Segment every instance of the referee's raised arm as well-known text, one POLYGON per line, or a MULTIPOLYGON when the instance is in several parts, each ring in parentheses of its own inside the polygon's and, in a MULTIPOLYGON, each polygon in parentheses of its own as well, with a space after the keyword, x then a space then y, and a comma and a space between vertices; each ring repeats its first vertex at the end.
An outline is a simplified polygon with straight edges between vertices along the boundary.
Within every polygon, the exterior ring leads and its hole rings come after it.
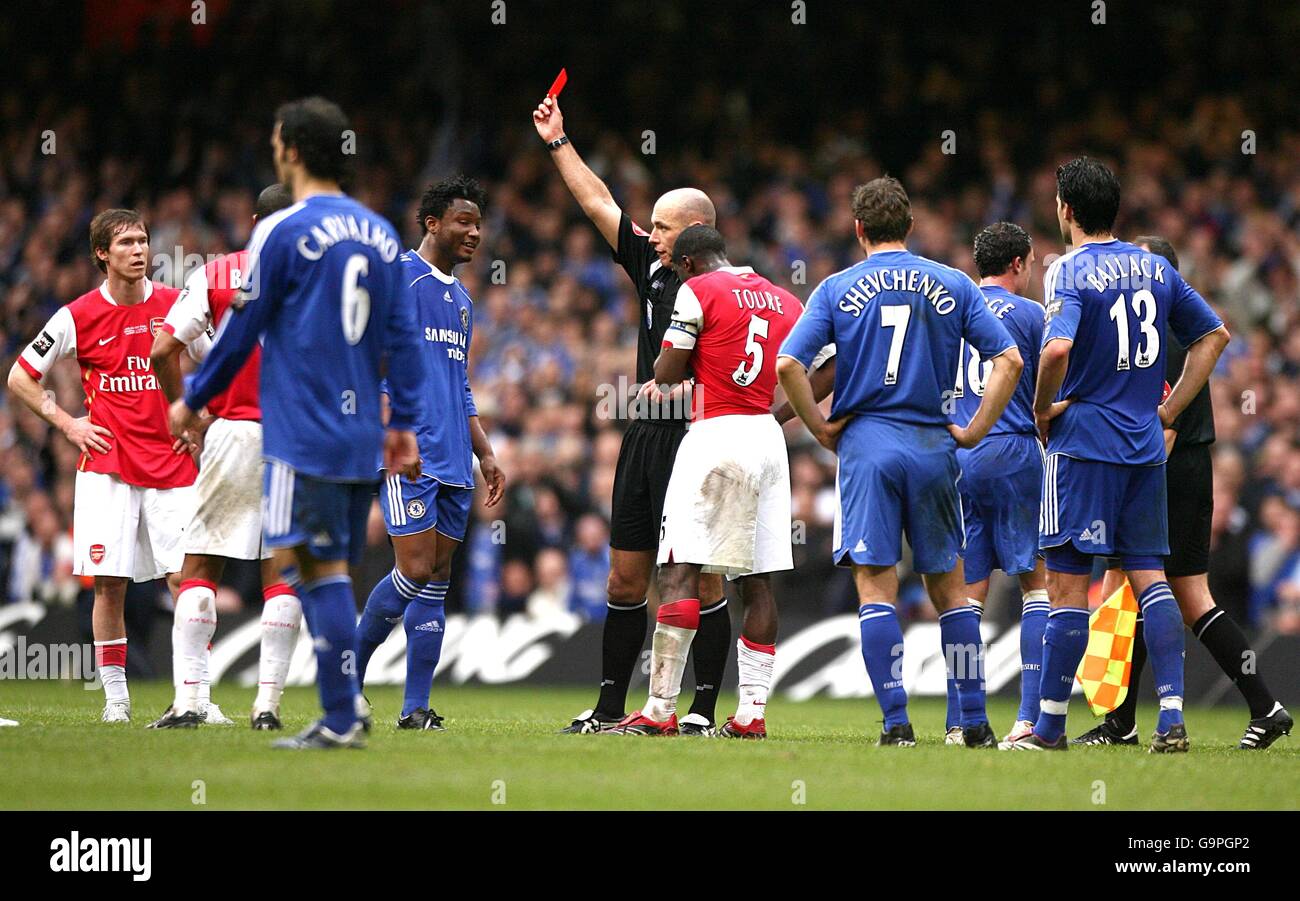
POLYGON ((622 212, 606 185, 584 162, 564 133, 562 115, 556 98, 547 95, 533 112, 533 121, 538 133, 551 151, 552 157, 571 194, 611 247, 617 251, 622 212))

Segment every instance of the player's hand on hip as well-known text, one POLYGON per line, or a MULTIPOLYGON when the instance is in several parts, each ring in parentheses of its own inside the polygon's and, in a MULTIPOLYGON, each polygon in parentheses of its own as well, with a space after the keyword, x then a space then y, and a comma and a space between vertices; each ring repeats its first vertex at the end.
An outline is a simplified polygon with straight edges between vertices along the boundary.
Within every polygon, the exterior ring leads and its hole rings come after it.
POLYGON ((551 142, 564 135, 563 118, 556 98, 548 96, 541 101, 532 114, 534 124, 540 137, 546 142, 551 142))
POLYGON ((1158 415, 1163 429, 1170 430, 1176 418, 1170 412, 1166 404, 1162 402, 1158 407, 1158 415))
POLYGON ((1166 453, 1166 457, 1168 458, 1177 439, 1178 433, 1176 430, 1167 427, 1163 429, 1164 442, 1166 453))
POLYGON ((506 482, 506 478, 494 456, 480 457, 480 469, 488 489, 488 496, 485 502, 485 507, 493 507, 503 498, 506 482))
POLYGON ((181 438, 185 432, 195 426, 198 420, 198 414, 187 406, 182 398, 170 404, 168 415, 170 433, 176 438, 181 438))
POLYGON ((967 428, 951 423, 946 427, 959 448, 968 449, 975 447, 982 438, 976 436, 967 428))
POLYGON ((814 436, 821 445, 832 452, 837 453, 838 442, 845 427, 852 417, 845 417, 825 424, 814 436))
POLYGON ((389 429, 385 432, 384 453, 384 469, 391 473, 397 473, 412 481, 420 476, 422 462, 419 456, 418 445, 414 431, 389 429))
POLYGON ((1072 397, 1064 400, 1053 402, 1045 413, 1034 410, 1035 423, 1039 438, 1043 446, 1047 445, 1051 421, 1067 409, 1073 402, 1072 397))
POLYGON ((68 440, 85 453, 93 456, 94 453, 107 453, 112 449, 109 440, 113 437, 111 431, 104 427, 91 423, 88 416, 70 420, 63 431, 68 440))

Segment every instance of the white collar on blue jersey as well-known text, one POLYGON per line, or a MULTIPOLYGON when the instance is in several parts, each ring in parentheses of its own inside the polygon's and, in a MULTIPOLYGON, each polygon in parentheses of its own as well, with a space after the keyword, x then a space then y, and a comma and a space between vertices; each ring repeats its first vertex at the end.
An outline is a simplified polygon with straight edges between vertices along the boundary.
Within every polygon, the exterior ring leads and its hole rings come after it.
POLYGON ((423 257, 416 249, 412 249, 410 253, 413 258, 426 264, 429 268, 432 274, 440 281, 448 285, 454 284, 456 280, 454 276, 443 272, 435 265, 423 257))

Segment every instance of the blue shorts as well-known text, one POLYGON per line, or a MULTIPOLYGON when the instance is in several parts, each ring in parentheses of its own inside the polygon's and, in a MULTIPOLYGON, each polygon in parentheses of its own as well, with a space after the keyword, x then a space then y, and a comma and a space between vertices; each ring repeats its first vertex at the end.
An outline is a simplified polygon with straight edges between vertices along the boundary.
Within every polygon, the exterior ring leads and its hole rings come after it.
POLYGON ((366 545, 366 524, 374 491, 374 482, 340 482, 321 479, 297 473, 288 464, 268 460, 264 469, 263 506, 263 532, 266 545, 271 548, 306 547, 313 557, 326 561, 346 560, 354 564, 360 561, 366 545))
POLYGON ((467 531, 468 520, 473 498, 473 489, 444 484, 429 476, 423 475, 413 482, 398 475, 387 475, 381 487, 380 502, 389 536, 407 536, 435 529, 441 534, 458 541, 463 541, 467 531))
POLYGON ((1033 571, 1038 557, 1039 519, 1044 463, 1042 447, 1035 435, 1004 434, 987 438, 971 450, 957 450, 957 459, 963 473, 959 486, 965 525, 966 544, 963 555, 966 583, 974 583, 987 579, 994 568, 1014 576, 1033 571))
POLYGON ((837 502, 833 558, 837 565, 891 566, 902 558, 902 537, 905 533, 913 554, 913 568, 921 574, 944 573, 954 569, 964 542, 958 483, 960 477, 955 443, 945 427, 906 425, 878 418, 861 416, 850 421, 841 434, 838 450, 837 502))
MULTIPOLYGON (((1048 453, 1044 477, 1039 545, 1044 550, 1070 544, 1078 554, 1134 558, 1163 557, 1169 555, 1167 494, 1164 464, 1135 466, 1075 459, 1059 453, 1048 453)), ((1053 554, 1047 555, 1049 568, 1071 571, 1052 566, 1053 554)))

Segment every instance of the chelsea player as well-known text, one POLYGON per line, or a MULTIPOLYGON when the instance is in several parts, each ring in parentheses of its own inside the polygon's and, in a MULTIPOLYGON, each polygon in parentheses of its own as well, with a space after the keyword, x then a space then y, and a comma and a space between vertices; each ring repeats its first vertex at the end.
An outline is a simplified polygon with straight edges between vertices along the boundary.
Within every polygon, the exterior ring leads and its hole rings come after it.
POLYGON ((291 192, 296 203, 260 221, 250 239, 248 284, 225 318, 213 349, 170 412, 173 433, 179 435, 194 424, 207 403, 230 383, 262 336, 261 398, 264 414, 264 538, 291 586, 299 583, 303 611, 314 641, 323 718, 296 737, 276 741, 272 746, 289 749, 364 747, 362 702, 354 665, 356 630, 355 602, 347 566, 360 558, 380 453, 388 470, 418 474, 420 465, 415 429, 423 417, 424 359, 399 253, 398 233, 392 224, 342 192, 352 167, 339 137, 351 127, 339 106, 314 96, 278 108, 272 138, 277 177, 291 192), (380 370, 386 358, 392 412, 386 431, 381 421, 380 370))
POLYGON ((1182 617, 1164 572, 1164 559, 1169 553, 1163 428, 1170 425, 1202 388, 1230 337, 1221 320, 1165 259, 1112 236, 1120 199, 1120 184, 1113 172, 1098 160, 1080 156, 1057 169, 1057 214, 1063 240, 1075 249, 1053 262, 1045 277, 1046 327, 1034 402, 1036 426, 1047 447, 1039 542, 1045 553, 1051 611, 1045 631, 1039 716, 1032 732, 1009 745, 1014 750, 1067 750, 1064 732, 1069 695, 1088 640, 1087 592, 1095 556, 1118 556, 1138 600, 1145 624, 1144 637, 1156 679, 1161 711, 1149 750, 1154 753, 1188 751, 1189 743, 1182 712, 1184 638, 1182 617), (1166 325, 1188 352, 1181 376, 1162 404, 1166 325))
POLYGON ((956 448, 976 446, 1002 415, 1023 367, 1017 344, 987 305, 977 286, 962 272, 910 253, 903 244, 913 225, 909 198, 898 180, 883 176, 856 188, 852 201, 856 237, 868 259, 823 281, 812 294, 803 315, 781 348, 777 374, 792 406, 820 444, 839 454, 838 499, 833 552, 835 564, 851 566, 859 598, 863 658, 885 718, 878 745, 915 746, 902 677, 902 634, 895 608, 904 533, 939 618, 945 657, 956 671, 966 746, 991 748, 996 742, 985 712, 982 642, 977 612, 968 605, 960 552, 963 545, 956 448), (967 426, 951 424, 946 409, 963 338, 993 363, 981 403, 967 426), (820 350, 832 342, 838 350, 830 424, 815 403, 807 370, 820 350))
MULTIPOLYGON (((962 475, 959 485, 965 529, 964 570, 968 603, 981 615, 993 568, 1018 577, 1022 592, 1020 645, 1022 678, 1020 706, 1015 725, 1003 741, 1008 743, 1030 732, 1037 717, 1043 634, 1049 609, 1043 563, 1038 548, 1038 520, 1043 471, 1043 452, 1034 427, 1033 394, 1044 325, 1044 307, 1025 296, 1035 258, 1030 235, 1012 222, 997 222, 975 235, 973 254, 986 304, 1015 340, 1025 366, 1004 412, 978 447, 956 451, 962 475)), ((956 424, 966 426, 975 417, 993 365, 963 340, 953 393, 956 424)), ((963 744, 960 722, 960 700, 955 678, 949 673, 946 744, 963 744)))
POLYGON ((418 248, 401 255, 403 278, 410 285, 421 343, 427 360, 426 411, 416 427, 423 469, 415 480, 389 470, 380 491, 380 502, 395 554, 395 568, 371 590, 358 629, 358 677, 363 684, 370 658, 400 620, 407 638, 405 693, 398 729, 442 730, 442 720, 428 704, 432 680, 440 656, 445 626, 445 604, 453 555, 465 537, 474 488, 473 463, 476 455, 488 489, 487 508, 499 503, 506 481, 479 420, 467 374, 467 356, 472 337, 473 303, 462 283, 451 274, 457 265, 470 262, 480 242, 485 192, 476 180, 459 175, 430 186, 423 195, 417 215, 424 235, 418 248))

